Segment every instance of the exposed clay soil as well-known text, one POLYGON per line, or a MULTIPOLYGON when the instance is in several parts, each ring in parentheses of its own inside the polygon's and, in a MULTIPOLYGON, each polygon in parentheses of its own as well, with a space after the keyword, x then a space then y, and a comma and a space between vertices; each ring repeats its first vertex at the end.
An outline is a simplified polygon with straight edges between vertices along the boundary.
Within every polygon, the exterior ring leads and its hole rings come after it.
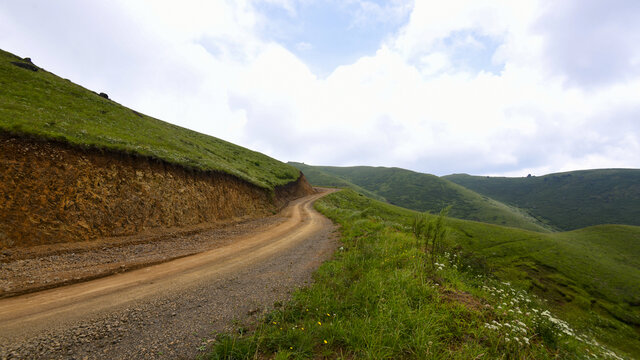
POLYGON ((271 308, 273 302, 286 299, 291 290, 308 283, 315 268, 331 256, 336 246, 331 222, 313 210, 311 204, 319 197, 301 174, 298 180, 278 188, 272 193, 229 175, 215 172, 199 172, 144 158, 95 150, 77 149, 66 145, 0 135, 0 359, 44 358, 71 359, 192 358, 215 339, 215 332, 232 329, 236 321, 253 319, 271 308))
POLYGON ((262 217, 273 214, 290 200, 313 192, 303 175, 296 181, 275 189, 275 196, 263 189, 225 173, 195 171, 146 158, 98 150, 79 149, 63 144, 1 135, 0 140, 0 249, 4 249, 94 240, 107 237, 149 234, 158 229, 193 227, 241 219, 262 217))
POLYGON ((466 292, 462 291, 448 290, 448 289, 441 292, 445 301, 462 305, 463 306, 470 310, 481 311, 485 309, 488 305, 483 303, 481 300, 466 292))

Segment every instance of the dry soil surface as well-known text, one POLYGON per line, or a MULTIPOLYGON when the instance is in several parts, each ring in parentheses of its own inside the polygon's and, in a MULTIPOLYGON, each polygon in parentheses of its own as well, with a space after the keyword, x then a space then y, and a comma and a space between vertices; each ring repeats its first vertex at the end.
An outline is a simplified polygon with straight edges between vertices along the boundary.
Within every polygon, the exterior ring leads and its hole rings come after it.
POLYGON ((4 298, 90 280, 160 263, 228 245, 240 237, 252 233, 261 232, 285 221, 286 217, 278 215, 255 219, 238 219, 231 221, 205 224, 198 226, 162 230, 158 229, 139 235, 97 239, 99 240, 8 249, 0 252, 0 298, 4 298))
MULTIPOLYGON (((92 262, 130 266, 164 261, 169 257, 181 257, 170 261, 88 281, 12 297, 0 299, 0 358, 93 359, 174 358, 193 358, 214 341, 217 332, 230 330, 259 316, 273 306, 274 302, 284 300, 292 290, 309 282, 313 271, 325 260, 329 258, 337 246, 332 223, 311 208, 313 201, 324 195, 324 192, 294 201, 279 214, 262 221, 238 223, 223 229, 199 231, 171 236, 159 243, 133 243, 117 247, 107 247, 70 253, 66 252, 16 260, 20 265, 4 262, 1 274, 24 270, 37 282, 64 268, 75 268, 74 274, 92 262)), ((79 280, 94 277, 96 272, 87 271, 79 280)))

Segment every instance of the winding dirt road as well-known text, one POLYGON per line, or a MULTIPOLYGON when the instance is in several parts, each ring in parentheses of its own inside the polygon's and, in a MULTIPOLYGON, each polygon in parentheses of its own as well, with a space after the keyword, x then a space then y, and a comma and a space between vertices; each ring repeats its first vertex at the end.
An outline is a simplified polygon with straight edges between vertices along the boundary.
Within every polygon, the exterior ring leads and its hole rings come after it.
POLYGON ((335 230, 330 221, 311 208, 314 201, 330 191, 324 191, 294 201, 280 213, 287 219, 259 233, 243 237, 226 246, 153 266, 86 282, 0 300, 0 358, 42 357, 49 358, 162 358, 193 357, 213 338, 213 333, 229 328, 234 320, 242 320, 265 311, 293 288, 310 280, 310 274, 323 261, 329 258, 337 243, 330 235, 335 230))

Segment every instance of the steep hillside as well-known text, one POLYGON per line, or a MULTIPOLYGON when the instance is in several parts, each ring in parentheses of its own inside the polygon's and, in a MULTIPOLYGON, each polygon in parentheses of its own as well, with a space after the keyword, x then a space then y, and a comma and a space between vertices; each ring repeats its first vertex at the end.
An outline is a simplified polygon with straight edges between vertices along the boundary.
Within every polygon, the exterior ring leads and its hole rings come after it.
POLYGON ((600 224, 619 224, 640 225, 640 169, 599 169, 550 174, 543 176, 536 176, 517 178, 472 176, 464 174, 449 175, 444 178, 481 194, 523 209, 541 221, 557 228, 569 230, 600 224))
POLYGON ((215 138, 166 123, 138 113, 46 71, 26 60, 0 50, 0 200, 0 249, 52 244, 116 236, 135 235, 156 229, 212 226, 229 220, 270 215, 290 199, 312 193, 312 189, 297 169, 267 156, 215 138))
POLYGON ((263 188, 273 190, 275 186, 283 185, 296 180, 300 174, 295 168, 264 155, 216 138, 170 124, 139 113, 118 104, 80 86, 52 74, 26 60, 0 50, 0 132, 61 141, 72 145, 112 150, 160 160, 194 169, 219 171, 233 175, 263 188))
POLYGON ((399 168, 369 167, 364 166, 352 167, 307 166, 306 169, 312 168, 325 174, 330 174, 332 178, 311 176, 309 180, 316 185, 329 186, 336 184, 335 178, 354 184, 384 198, 387 202, 413 210, 437 212, 449 205, 453 205, 449 215, 457 218, 485 222, 537 231, 545 232, 550 230, 526 214, 517 209, 476 193, 456 184, 433 175, 419 173, 399 168))

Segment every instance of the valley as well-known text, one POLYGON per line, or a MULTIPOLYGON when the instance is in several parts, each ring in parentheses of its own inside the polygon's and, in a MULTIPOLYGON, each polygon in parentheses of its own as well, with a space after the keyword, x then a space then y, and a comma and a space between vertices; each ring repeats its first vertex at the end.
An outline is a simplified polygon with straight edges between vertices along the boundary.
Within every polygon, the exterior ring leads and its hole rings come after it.
POLYGON ((385 201, 395 205, 419 211, 428 211, 436 213, 451 204, 450 216, 458 218, 479 221, 543 232, 551 231, 552 229, 516 207, 510 206, 472 191, 447 180, 433 175, 414 172, 406 169, 377 167, 347 167, 309 166, 297 163, 291 163, 309 175, 311 182, 320 186, 334 186, 347 187, 371 197, 368 193, 373 193, 375 199, 385 201), (348 182, 346 186, 340 182, 348 182))
POLYGON ((640 169, 594 169, 519 178, 489 177, 472 176, 464 174, 457 174, 446 176, 444 178, 484 195, 523 209, 545 223, 558 229, 573 230, 599 224, 615 224, 640 225, 640 169))

